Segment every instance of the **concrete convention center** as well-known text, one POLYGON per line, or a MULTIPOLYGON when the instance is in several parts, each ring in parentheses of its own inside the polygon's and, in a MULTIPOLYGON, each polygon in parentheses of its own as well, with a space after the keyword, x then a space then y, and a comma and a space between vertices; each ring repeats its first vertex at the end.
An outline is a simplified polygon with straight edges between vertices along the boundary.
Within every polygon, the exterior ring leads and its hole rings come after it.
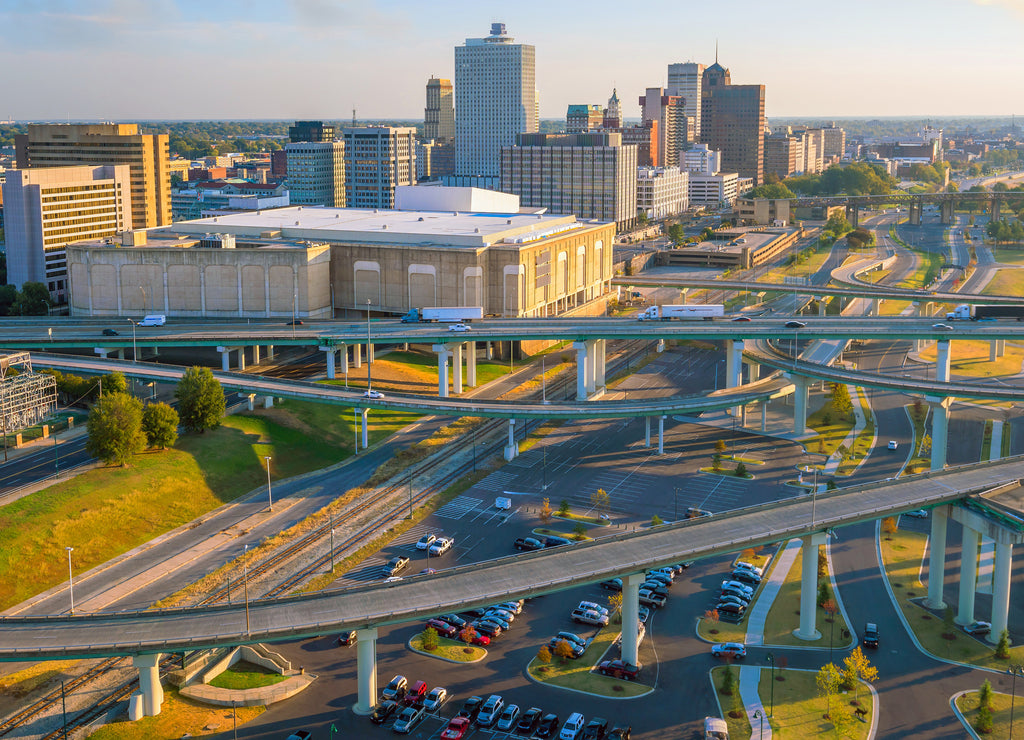
POLYGON ((437 187, 398 187, 395 210, 328 208, 303 206, 218 216, 67 246, 71 313, 77 316, 120 316, 132 313, 162 313, 170 317, 324 318, 351 310, 399 313, 423 306, 482 306, 486 314, 511 317, 552 315, 572 309, 605 295, 610 286, 615 225, 540 212, 521 212, 516 196, 468 188, 437 187))

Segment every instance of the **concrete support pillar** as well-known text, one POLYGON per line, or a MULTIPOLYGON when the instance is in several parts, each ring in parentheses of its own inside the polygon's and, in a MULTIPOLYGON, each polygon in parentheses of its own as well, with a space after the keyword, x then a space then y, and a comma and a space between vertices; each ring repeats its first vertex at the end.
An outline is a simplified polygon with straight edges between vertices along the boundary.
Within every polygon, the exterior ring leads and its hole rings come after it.
POLYGON ((107 359, 110 351, 108 348, 95 347, 93 352, 103 359, 107 359))
POLYGON ((911 203, 908 209, 909 217, 909 224, 915 226, 920 225, 922 215, 921 206, 913 203, 911 203))
POLYGON ((266 358, 268 361, 273 360, 275 355, 274 350, 274 345, 266 345, 266 358))
MULTIPOLYGON (((120 361, 125 359, 125 350, 122 348, 117 350, 117 357, 120 361)), ((134 358, 132 359, 136 359, 138 358, 134 358)))
POLYGON ((940 219, 942 224, 947 225, 954 223, 954 211, 953 207, 954 203, 950 200, 942 203, 940 207, 940 219))
POLYGON ((801 554, 802 560, 800 606, 800 627, 793 632, 795 636, 803 640, 817 640, 822 636, 816 628, 816 613, 818 549, 825 541, 823 534, 814 534, 802 537, 801 554))
POLYGON ((589 342, 573 342, 573 347, 577 353, 577 400, 582 401, 587 400, 587 388, 589 356, 588 358, 589 342))
POLYGON ((766 433, 767 429, 767 413, 768 401, 761 402, 761 431, 766 433))
POLYGON ((599 389, 605 387, 606 383, 606 352, 607 340, 603 339, 595 340, 595 349, 596 351, 593 364, 594 365, 595 389, 599 389))
POLYGON ((268 409, 273 408, 274 404, 274 396, 264 396, 264 408, 268 409))
POLYGON ((869 311, 869 315, 876 316, 880 316, 881 299, 877 298, 873 298, 871 303, 871 307, 869 311))
POLYGON ((742 354, 744 346, 743 340, 726 340, 726 369, 725 388, 734 388, 742 385, 742 354))
POLYGON ((929 608, 942 611, 946 606, 943 597, 946 545, 947 517, 943 511, 937 508, 931 512, 931 531, 929 541, 928 584, 928 593, 925 605, 929 608))
POLYGON ((957 624, 966 625, 974 621, 974 609, 977 574, 978 549, 980 534, 971 528, 964 526, 962 536, 959 590, 958 613, 955 620, 957 624))
POLYGON ((818 315, 822 317, 826 316, 827 304, 827 300, 823 297, 817 300, 818 310, 818 315))
POLYGON ((940 471, 945 468, 947 451, 949 407, 954 399, 947 397, 940 400, 931 398, 926 399, 931 409, 932 416, 931 435, 931 471, 940 471))
POLYGON ((754 383, 760 379, 760 365, 757 363, 747 363, 748 373, 748 383, 754 383))
POLYGON ((996 542, 995 547, 995 557, 993 575, 992 613, 990 618, 991 630, 986 640, 992 644, 997 643, 1001 634, 1007 627, 1012 559, 1012 544, 996 542))
POLYGON ((453 391, 456 394, 460 394, 463 392, 462 359, 463 352, 461 343, 457 343, 452 348, 453 391))
POLYGON ((1001 209, 1001 201, 994 199, 991 202, 991 221, 999 221, 1001 217, 1000 213, 1001 209))
POLYGON ((597 346, 598 340, 589 340, 586 342, 587 348, 586 378, 586 389, 588 398, 596 392, 596 368, 598 351, 597 346))
POLYGON ((936 361, 935 378, 937 382, 949 382, 950 372, 950 355, 951 341, 946 339, 936 341, 936 361))
POLYGON ((360 421, 362 441, 362 445, 364 449, 368 448, 368 420, 369 408, 360 409, 360 421))
POLYGON ((664 454, 664 425, 666 417, 667 416, 663 415, 659 417, 658 434, 658 451, 659 455, 664 454))
POLYGON ((142 698, 142 716, 155 716, 160 714, 163 697, 163 691, 159 674, 159 665, 161 653, 133 656, 133 666, 139 670, 139 693, 142 698))
POLYGON ((249 411, 253 411, 255 407, 255 402, 256 394, 250 393, 247 397, 247 407, 249 411))
POLYGON ((252 345, 252 349, 253 363, 255 365, 260 363, 260 345, 252 345))
POLYGON ((639 600, 639 590, 646 577, 644 573, 634 573, 622 577, 622 628, 621 657, 624 661, 633 665, 638 665, 639 600))
POLYGON ((800 435, 805 434, 807 421, 808 391, 810 382, 808 379, 794 376, 792 379, 794 384, 794 433, 800 435))
POLYGON ((449 397, 448 360, 452 353, 446 344, 436 344, 432 346, 432 350, 436 352, 438 357, 438 371, 439 375, 438 384, 438 391, 440 399, 449 397))
POLYGON ((371 343, 368 345, 367 356, 367 362, 371 363, 375 361, 375 345, 371 343))
POLYGON ((362 345, 357 344, 353 344, 353 368, 361 368, 362 364, 362 345))
POLYGON ((222 371, 227 372, 230 370, 230 349, 225 347, 218 347, 218 351, 219 351, 221 355, 222 371))
POLYGON ((651 416, 644 416, 645 426, 645 442, 644 444, 645 448, 649 448, 651 443, 651 416))
POLYGON ((493 359, 493 349, 491 340, 485 343, 485 358, 489 361, 493 359))
POLYGON ((377 628, 372 628, 356 630, 357 638, 357 702, 353 709, 354 714, 365 715, 372 713, 378 697, 376 674, 376 652, 377 628))
POLYGON ((510 461, 518 456, 518 445, 515 439, 515 419, 509 419, 508 430, 508 442, 504 454, 506 461, 510 461))
POLYGON ((244 371, 246 367, 245 354, 245 350, 244 346, 237 347, 239 360, 238 365, 238 371, 244 371))
POLYGON ((336 361, 336 348, 332 347, 320 347, 320 350, 324 352, 326 357, 326 370, 327 378, 332 380, 336 378, 336 369, 335 365, 336 361))
POLYGON ((470 340, 466 345, 467 352, 466 355, 466 385, 470 387, 476 387, 477 383, 476 365, 477 359, 476 355, 477 351, 476 342, 470 340))
POLYGON ((996 342, 996 351, 997 357, 1003 357, 1005 353, 1005 339, 997 339, 996 342))

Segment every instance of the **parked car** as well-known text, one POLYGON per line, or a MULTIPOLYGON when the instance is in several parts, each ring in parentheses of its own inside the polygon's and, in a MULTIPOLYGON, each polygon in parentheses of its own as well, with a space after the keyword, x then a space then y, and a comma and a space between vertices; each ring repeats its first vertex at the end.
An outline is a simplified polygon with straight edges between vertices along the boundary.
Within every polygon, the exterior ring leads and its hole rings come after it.
POLYGON ((432 628, 441 636, 451 639, 457 636, 459 629, 437 618, 433 618, 426 621, 426 627, 432 628))
POLYGON ((436 540, 429 548, 428 552, 430 556, 440 556, 447 552, 452 548, 454 541, 454 537, 441 537, 436 540))
POLYGON ((485 613, 484 617, 493 616, 510 623, 515 622, 516 614, 510 610, 504 609, 498 606, 491 606, 485 613))
POLYGON ((749 605, 749 601, 739 596, 730 594, 731 595, 723 595, 719 597, 718 604, 721 605, 726 605, 731 604, 743 607, 745 610, 749 605))
POLYGON ((574 622, 600 626, 607 626, 609 619, 607 615, 591 609, 576 608, 571 613, 571 618, 574 622))
POLYGON ((459 616, 453 613, 443 614, 436 618, 449 624, 461 630, 469 623, 466 620, 459 616))
POLYGON ((385 699, 389 699, 395 701, 399 701, 404 697, 408 687, 407 678, 401 675, 395 675, 383 690, 381 696, 385 699))
POLYGON ((723 591, 728 588, 737 589, 744 593, 749 597, 753 595, 754 589, 748 585, 735 580, 727 580, 722 582, 721 587, 723 591))
POLYGON ((495 607, 506 610, 515 614, 518 615, 522 612, 524 604, 523 600, 518 600, 514 601, 504 602, 495 605, 495 607))
POLYGON ((467 634, 464 629, 459 632, 458 639, 469 644, 484 647, 489 646, 491 639, 488 635, 476 633, 475 627, 471 636, 467 640, 467 634))
POLYGON ((635 680, 643 666, 633 665, 621 659, 614 660, 602 661, 598 666, 598 670, 601 674, 629 680, 635 680))
POLYGON ((865 624, 862 641, 862 643, 865 647, 876 648, 878 647, 879 639, 879 634, 877 624, 869 622, 865 624))
POLYGON ((659 608, 665 604, 667 599, 664 595, 645 589, 640 589, 639 594, 639 602, 644 605, 659 608))
POLYGON ((550 652, 554 655, 559 643, 565 643, 571 650, 571 658, 577 659, 585 653, 586 647, 584 646, 566 639, 562 639, 555 637, 549 641, 548 646, 550 652))
POLYGON ((924 519, 928 517, 928 511, 924 509, 918 509, 906 512, 905 511, 905 516, 909 517, 914 518, 924 519))
POLYGON ((559 631, 552 640, 552 642, 556 642, 560 640, 566 640, 585 649, 589 645, 591 640, 580 636, 574 633, 566 631, 559 631))
POLYGON ((443 687, 438 686, 432 689, 424 698, 422 703, 425 709, 429 712, 436 712, 448 698, 447 690, 443 687))
POLYGON ((571 545, 572 541, 563 537, 549 535, 545 537, 544 542, 546 548, 556 547, 566 545, 571 545))
POLYGON ((602 582, 598 585, 607 590, 616 591, 622 591, 622 580, 619 578, 613 578, 602 582))
POLYGON ((989 634, 991 630, 991 625, 989 622, 981 621, 975 621, 963 627, 963 629, 968 635, 979 636, 989 634))
POLYGON ((410 706, 420 704, 425 698, 428 691, 428 687, 426 682, 422 680, 417 680, 407 692, 403 698, 403 703, 410 706))
POLYGON ((615 726, 607 736, 607 740, 630 740, 631 730, 631 726, 615 726))
POLYGON ((568 716, 559 733, 559 740, 577 740, 582 730, 585 723, 585 719, 583 714, 576 712, 568 716))
POLYGON ((470 727, 471 721, 468 717, 462 716, 458 716, 451 719, 440 735, 440 740, 461 740, 466 734, 470 727))
POLYGON ((426 714, 422 706, 407 706, 401 711, 392 728, 395 733, 402 734, 410 734, 420 722, 424 719, 426 714))
POLYGON ((593 717, 586 725, 582 734, 582 740, 603 740, 607 731, 609 723, 608 720, 600 717, 593 717))
POLYGON ((675 566, 665 566, 663 567, 654 569, 647 574, 649 575, 655 573, 662 573, 666 575, 673 581, 675 577, 679 571, 675 566))
POLYGON ((378 703, 374 708, 370 716, 370 721, 375 724, 382 724, 392 717, 400 705, 397 701, 389 700, 385 700, 378 703))
POLYGON ((496 722, 504 706, 502 696, 494 694, 489 696, 482 706, 476 720, 477 724, 483 727, 489 727, 496 722))
POLYGON ((507 631, 510 629, 511 623, 503 619, 496 614, 489 612, 478 620, 479 623, 490 624, 500 627, 502 631, 507 631))
POLYGON ((751 571, 743 569, 734 569, 730 575, 730 578, 741 583, 755 588, 760 585, 762 578, 751 571))
POLYGON ((638 607, 638 615, 639 619, 642 623, 646 624, 649 618, 651 613, 649 608, 642 605, 638 607))
POLYGON ((713 645, 712 650, 712 656, 720 658, 728 658, 740 660, 746 657, 746 648, 744 644, 735 642, 724 643, 713 645))
POLYGON ((464 703, 457 716, 467 718, 471 720, 475 719, 479 712, 481 707, 484 702, 483 698, 479 696, 470 696, 464 703))
POLYGON ((671 574, 660 571, 651 571, 646 574, 645 579, 648 581, 658 582, 662 583, 665 587, 670 588, 674 582, 674 578, 671 574))
POLYGON ((667 598, 668 594, 668 589, 661 581, 646 581, 641 584, 640 588, 643 590, 647 590, 658 594, 667 598))
POLYGON ((357 643, 357 633, 354 629, 338 636, 337 643, 340 646, 351 646, 357 643))
POLYGON ((550 713, 543 716, 539 722, 535 735, 539 738, 550 738, 554 736, 558 729, 559 723, 559 718, 557 714, 550 713))
POLYGON ((519 716, 519 707, 513 703, 505 707, 498 718, 496 725, 496 729, 500 731, 513 731, 519 716))
POLYGON ((531 537, 526 537, 524 538, 517 538, 514 542, 514 546, 517 550, 524 551, 530 551, 544 549, 544 543, 538 539, 531 537))
POLYGON ((409 565, 410 558, 406 556, 398 556, 391 558, 383 568, 382 571, 385 576, 394 576, 409 565))
POLYGON ((594 602, 584 600, 580 601, 577 608, 582 609, 587 609, 596 611, 606 616, 610 615, 609 609, 594 602))
POLYGON ((694 519, 698 518, 709 517, 714 514, 710 511, 695 507, 688 507, 686 511, 686 519, 694 519))
POLYGON ((518 734, 525 735, 531 734, 537 726, 543 713, 541 709, 536 707, 532 707, 521 714, 515 729, 518 734))
POLYGON ((732 602, 720 602, 716 605, 715 609, 719 614, 721 616, 725 615, 738 617, 742 617, 746 610, 746 606, 732 602))
POLYGON ((763 567, 756 566, 748 562, 743 561, 739 561, 734 564, 734 571, 741 569, 750 571, 763 578, 764 572, 763 567))
POLYGON ((304 730, 299 730, 291 734, 290 734, 286 740, 310 740, 311 736, 311 732, 304 730))
POLYGON ((423 535, 417 542, 415 546, 417 550, 428 550, 434 543, 437 539, 436 535, 432 533, 428 533, 423 535))
POLYGON ((472 626, 476 632, 487 637, 492 641, 502 633, 502 628, 493 622, 482 622, 478 620, 472 623, 472 626))

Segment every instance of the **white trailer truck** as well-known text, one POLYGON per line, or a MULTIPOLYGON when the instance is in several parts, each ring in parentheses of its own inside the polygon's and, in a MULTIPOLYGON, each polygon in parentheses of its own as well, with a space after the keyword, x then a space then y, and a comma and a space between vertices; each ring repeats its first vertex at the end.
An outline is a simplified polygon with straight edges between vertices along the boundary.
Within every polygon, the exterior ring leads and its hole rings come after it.
POLYGON ((638 316, 638 320, 643 321, 647 320, 696 319, 711 320, 724 315, 724 306, 720 304, 686 304, 682 305, 656 305, 648 308, 638 316))
POLYGON ((426 307, 419 309, 413 308, 401 319, 402 323, 431 322, 470 322, 475 319, 483 319, 483 308, 478 306, 467 306, 463 307, 426 307))

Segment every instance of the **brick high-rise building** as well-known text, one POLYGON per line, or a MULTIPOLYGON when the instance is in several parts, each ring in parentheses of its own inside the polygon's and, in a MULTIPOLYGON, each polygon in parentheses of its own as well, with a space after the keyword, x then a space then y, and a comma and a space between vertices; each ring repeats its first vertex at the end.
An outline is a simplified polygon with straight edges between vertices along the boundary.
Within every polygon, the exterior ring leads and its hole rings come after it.
POLYGON ((584 133, 602 128, 605 116, 604 111, 599 105, 585 104, 570 104, 567 109, 566 122, 566 133, 584 133))
POLYGON ((740 177, 749 177, 757 184, 762 184, 764 176, 765 85, 732 85, 730 71, 716 62, 704 71, 702 79, 701 100, 701 132, 700 139, 712 149, 722 151, 722 171, 738 173, 740 177))
POLYGON ((455 138, 455 124, 454 101, 453 87, 451 80, 431 77, 426 86, 426 105, 424 111, 424 140, 446 141, 455 138))
POLYGON ((684 151, 694 141, 695 129, 694 118, 685 113, 686 102, 682 96, 669 95, 661 88, 648 88, 639 99, 644 121, 656 121, 659 136, 657 159, 653 159, 651 166, 678 166, 680 152, 684 151))
POLYGON ((168 134, 139 134, 137 124, 108 124, 29 124, 27 133, 15 136, 17 165, 19 169, 77 166, 129 165, 131 187, 132 229, 144 229, 171 223, 171 202, 168 134))
POLYGON ((416 130, 412 127, 351 127, 343 129, 345 145, 345 179, 347 208, 394 208, 395 187, 402 185, 414 185, 417 179, 416 166, 416 130))

